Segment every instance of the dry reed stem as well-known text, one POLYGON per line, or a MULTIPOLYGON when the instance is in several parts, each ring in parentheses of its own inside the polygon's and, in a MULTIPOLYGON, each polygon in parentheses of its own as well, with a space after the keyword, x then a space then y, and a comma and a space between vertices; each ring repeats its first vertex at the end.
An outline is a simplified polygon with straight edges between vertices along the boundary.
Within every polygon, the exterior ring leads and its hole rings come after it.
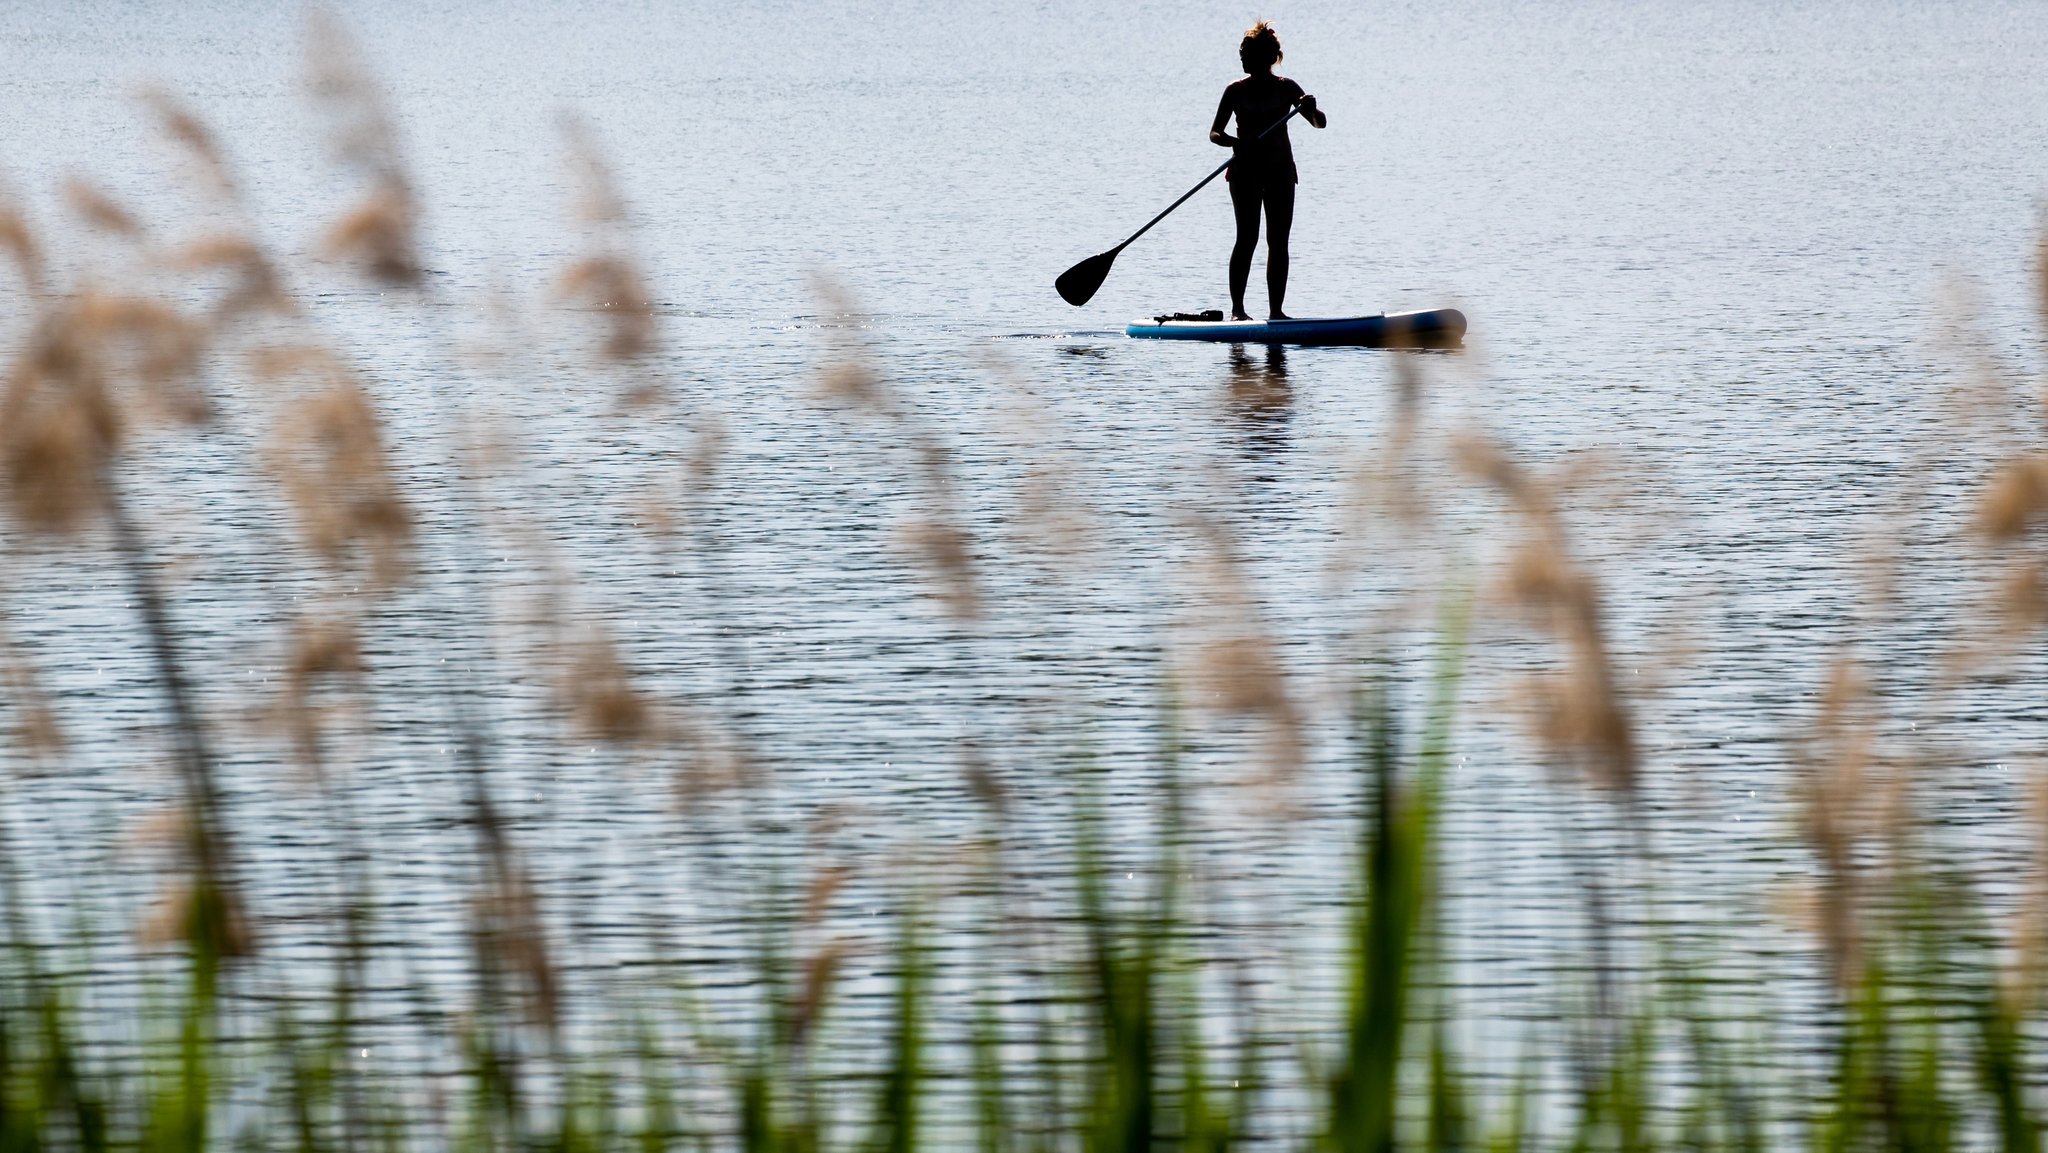
POLYGON ((1855 988, 1862 974, 1865 907, 1869 882, 1862 857, 1877 824, 1877 770, 1872 729, 1862 707, 1869 688, 1852 661, 1840 657, 1832 665, 1814 735, 1806 747, 1806 770, 1799 793, 1801 833, 1822 867, 1815 912, 1819 934, 1837 987, 1845 992, 1855 988))
POLYGON ((188 242, 169 254, 168 261, 172 268, 185 272, 224 270, 233 276, 232 286, 215 305, 214 314, 217 323, 255 310, 289 315, 296 309, 275 266, 258 245, 247 236, 235 233, 216 233, 188 242))
POLYGON ((2013 455, 2031 444, 2031 427, 2022 429, 2014 420, 2015 381, 2019 378, 2012 364, 1999 355, 1980 323, 1987 309, 1982 288, 1974 279, 1953 272, 1943 277, 1938 289, 1938 326, 1933 344, 1955 365, 1956 382, 1943 396, 1944 406, 1958 425, 1958 435, 1969 439, 1980 457, 2002 458, 2013 455))
POLYGON ((1204 547, 1194 567, 1206 604, 1196 617, 1192 634, 1192 660, 1186 672, 1200 702, 1224 714, 1248 717, 1259 723, 1261 738, 1260 771, 1250 782, 1270 812, 1280 816, 1291 812, 1293 787, 1307 756, 1304 717, 1291 690, 1275 640, 1261 616, 1233 538, 1219 521, 1200 515, 1189 517, 1190 528, 1204 547))
POLYGON ((1074 482, 1071 470, 1061 462, 1040 457, 1028 464, 1020 489, 1018 503, 1019 523, 1042 552, 1056 560, 1069 563, 1084 563, 1095 554, 1094 518, 1074 482))
MULTIPOLYGON (((203 932, 209 938, 207 946, 221 959, 243 958, 254 954, 255 939, 240 901, 226 894, 216 914, 202 906, 208 882, 200 875, 179 877, 165 884, 135 928, 135 941, 146 949, 193 943, 203 932)), ((186 841, 203 834, 189 831, 180 834, 186 841)), ((185 815, 189 824, 189 810, 185 815)))
POLYGON ((600 629, 592 629, 574 645, 564 671, 561 695, 574 723, 592 738, 616 744, 640 744, 654 740, 663 730, 656 713, 646 697, 635 688, 609 634, 600 629))
POLYGON ((409 571, 414 516, 399 494, 384 448, 381 421, 359 379, 334 354, 316 346, 293 345, 259 349, 250 359, 255 375, 275 382, 298 381, 308 386, 298 399, 284 409, 265 452, 266 462, 284 485, 309 548, 332 566, 347 567, 364 553, 372 579, 384 586, 400 582, 409 571))
POLYGON ((320 243, 323 255, 357 264, 373 279, 389 284, 409 286, 418 282, 421 272, 416 252, 414 208, 410 193, 401 182, 381 181, 354 207, 333 224, 320 243))
POLYGON ((561 1024, 561 984, 542 925, 536 892, 525 869, 509 857, 495 859, 488 884, 471 898, 473 944, 479 963, 498 978, 511 978, 529 1021, 554 1032, 561 1024))
POLYGON ((1398 352, 1390 357, 1394 388, 1393 413, 1377 478, 1382 496, 1379 503, 1397 526, 1415 533, 1426 529, 1432 510, 1426 492, 1414 482, 1413 471, 1423 412, 1424 388, 1419 360, 1411 354, 1398 352))
POLYGON ((14 264, 18 275, 32 300, 39 300, 44 291, 44 267, 41 249, 19 204, 8 196, 0 195, 0 248, 5 250, 14 264))
POLYGON ((380 86, 372 76, 353 38, 332 11, 315 6, 306 12, 307 88, 322 112, 329 118, 328 141, 340 163, 377 175, 402 172, 403 164, 394 123, 380 86))
MULTIPOLYGON (((737 741, 688 707, 659 703, 637 687, 610 634, 595 626, 572 632, 574 577, 546 531, 522 519, 518 502, 507 502, 494 511, 505 520, 497 527, 542 575, 527 609, 512 615, 541 634, 536 660, 554 671, 554 697, 567 723, 585 736, 616 745, 643 747, 661 745, 676 754, 673 787, 678 807, 688 808, 709 796, 751 783, 756 773, 737 741)), ((518 445, 507 435, 488 435, 478 448, 480 473, 511 474, 519 464, 518 445)), ((686 467, 692 473, 714 470, 716 433, 700 434, 697 454, 686 467)), ((657 506, 646 512, 661 528, 667 511, 657 506)))
POLYGON ((916 449, 927 513, 904 526, 904 537, 936 582, 942 601, 951 616, 960 621, 973 621, 981 615, 981 599, 972 559, 973 539, 958 523, 959 513, 948 455, 938 444, 921 438, 916 449))
MULTIPOLYGON (((116 854, 121 857, 137 854, 176 849, 184 843, 189 816, 185 807, 178 804, 163 804, 132 819, 123 830, 117 843, 116 854)), ((161 766, 150 766, 151 774, 169 772, 161 766)))
POLYGON ((1423 437, 1425 386, 1422 361, 1410 352, 1395 352, 1387 358, 1392 378, 1392 404, 1387 430, 1379 445, 1354 451, 1347 466, 1342 501, 1337 512, 1336 541, 1323 572, 1325 587, 1333 595, 1351 587, 1369 570, 1382 577, 1395 574, 1399 582, 1393 600, 1375 619, 1362 618, 1353 629, 1353 645, 1370 644, 1365 634, 1374 628, 1390 629, 1428 609, 1450 577, 1440 565, 1448 558, 1437 546, 1446 535, 1432 530, 1436 517, 1433 501, 1419 478, 1441 462, 1427 459, 1426 451, 1437 442, 1423 437), (1386 533, 1385 544, 1376 539, 1383 525, 1386 533))
POLYGON ((824 275, 812 275, 811 284, 814 295, 819 299, 821 315, 840 322, 818 326, 827 346, 828 360, 817 376, 817 396, 829 402, 841 404, 893 421, 898 415, 896 398, 888 392, 867 348, 856 333, 866 325, 863 314, 844 288, 824 275))
POLYGON ((1617 681, 1606 642, 1600 588, 1594 576, 1575 561, 1567 528, 1555 501, 1556 482, 1540 481, 1511 460, 1495 443, 1476 437, 1462 437, 1453 448, 1466 471, 1497 489, 1520 514, 1526 533, 1509 557, 1505 593, 1508 600, 1531 616, 1539 629, 1563 648, 1567 659, 1562 675, 1542 675, 1531 680, 1530 691, 1539 739, 1559 762, 1576 770, 1590 783, 1626 798, 1633 798, 1638 776, 1638 756, 1631 717, 1617 681))
MULTIPOLYGON (((2034 257, 2035 289, 2037 317, 2040 328, 2037 337, 2044 345, 2048 347, 2048 207, 2039 212, 2039 223, 2034 257)), ((2048 395, 2043 395, 2043 404, 2048 406, 2048 395)), ((2048 386, 2048 380, 2044 380, 2044 386, 2048 386)))
POLYGON ((825 943, 806 960, 798 994, 791 1006, 789 1016, 790 1046, 800 1048, 814 1035, 816 1025, 822 1016, 844 960, 852 951, 851 944, 840 940, 833 940, 825 943))
POLYGON ((140 239, 144 231, 138 219, 103 190, 83 178, 73 177, 64 182, 63 191, 66 200, 72 211, 93 228, 130 239, 140 239))
POLYGON ((2001 993, 2016 1019, 2026 1019, 2040 1005, 2044 989, 2048 989, 2048 770, 2037 765, 2026 780, 2028 821, 2030 825, 2028 873, 2025 895, 2014 917, 2011 936, 2012 960, 2002 976, 2001 993))
POLYGON ((708 492, 714 484, 724 460, 728 438, 728 431, 723 421, 714 414, 702 414, 698 420, 690 454, 686 463, 686 477, 691 491, 700 494, 708 492))
POLYGON ((1000 818, 1008 814, 1010 807, 1009 791, 996 772, 978 750, 970 745, 963 750, 962 776, 971 794, 992 814, 1000 818))
MULTIPOLYGON (((2037 436, 2007 434, 1993 438, 1972 436, 2003 456, 1977 496, 1969 526, 2003 568, 1991 598, 1998 629, 1991 637, 1964 646, 1950 661, 1960 667, 2013 653, 2029 643, 2048 622, 2048 542, 2042 541, 2042 526, 2048 523, 2048 454, 2035 447, 2037 436)), ((2011 923, 2012 961, 2003 976, 2000 990, 2016 1013, 2025 1014, 2036 1008, 2048 983, 2048 776, 2037 771, 2028 782, 2031 868, 2026 893, 2011 923)), ((2009 412, 2019 374, 1991 357, 1987 339, 1973 332, 1960 350, 1976 367, 1961 395, 1970 432, 1987 423, 1996 423, 2009 412)), ((2035 301, 2042 342, 2048 345, 2048 212, 2044 212, 2034 251, 2035 301)), ((2035 388, 2036 419, 2048 418, 2048 378, 2035 388)), ((1965 319, 1976 315, 1973 299, 1951 308, 1965 319)), ((1959 297, 1970 290, 1966 283, 1950 290, 1959 297)))
MULTIPOLYGON (((2032 863, 2028 894, 2015 919, 2015 962, 2006 982, 2009 1001, 2021 1016, 2037 1007, 2048 984, 2048 773, 2037 769, 2029 781, 2032 863)), ((2007 614, 2037 629, 2048 620, 2048 565, 2039 552, 2018 563, 2006 583, 2007 614)), ((2002 507, 1981 530, 1995 539, 2012 540, 2039 521, 2043 504, 2048 504, 2041 473, 2048 470, 2048 457, 2034 456, 2025 469, 2030 479, 2015 485, 2023 490, 2017 497, 2026 507, 2002 507)), ((2048 209, 2042 209, 2034 256, 2035 290, 2039 342, 2048 349, 2048 209)), ((2048 417, 2048 376, 2044 377, 2035 397, 2048 417)))
MULTIPOLYGON (((1970 558, 1997 578, 1976 590, 1982 599, 1966 628, 1942 655, 1938 692, 1948 693, 2012 655, 2048 617, 2041 550, 2034 542, 2039 524, 2048 517, 2048 492, 2043 489, 2048 457, 2037 450, 2033 415, 2021 404, 2014 370, 1989 351, 1989 344, 1975 320, 1984 310, 1975 284, 1953 275, 1941 283, 1941 324, 1934 339, 1956 368, 1939 407, 1950 423, 1947 439, 1926 449, 1914 473, 1922 501, 1942 501, 1920 510, 1921 516, 1949 521, 1955 512, 1934 488, 1938 477, 1953 465, 1952 444, 1968 444, 1974 456, 1993 465, 1965 512, 1966 541, 1982 548, 1970 558)), ((1899 548, 1895 539, 1881 542, 1887 569, 1903 564, 1907 551, 1899 548)))
POLYGON ((170 717, 170 731, 182 780, 188 831, 184 844, 191 867, 184 903, 185 938, 209 972, 217 962, 245 956, 253 951, 253 940, 242 914, 242 900, 235 878, 235 856, 225 820, 224 803, 204 719, 192 692, 176 628, 144 535, 123 498, 111 469, 103 469, 99 479, 106 525, 125 576, 170 717))
POLYGON ((301 761, 319 775, 325 760, 320 751, 323 713, 315 697, 322 685, 333 681, 348 685, 358 684, 366 671, 356 622, 343 617, 304 617, 293 622, 282 688, 274 710, 298 748, 301 761))
POLYGON ((71 303, 82 341, 89 342, 105 365, 103 371, 112 380, 135 383, 139 414, 184 424, 205 423, 213 414, 213 404, 196 385, 211 333, 207 324, 186 316, 170 305, 146 298, 93 292, 80 295, 71 303))
MULTIPOLYGON (((2031 428, 2014 428, 2018 373, 1990 352, 1988 340, 1972 324, 1981 309, 1971 283, 1954 278, 1944 286, 1951 320, 1946 340, 1954 356, 1968 366, 1949 400, 1960 434, 1995 463, 1971 507, 1967 529, 1984 548, 2000 576, 1989 592, 1989 627, 1960 640, 1944 660, 1944 674, 1950 679, 1981 670, 2022 647, 2048 620, 2048 547, 2044 547, 2042 528, 2048 521, 2048 452, 2041 451, 2031 428)), ((2048 392, 2034 398, 2048 407, 2048 392)))
POLYGON ((804 925, 814 926, 821 922, 852 875, 851 867, 843 865, 833 865, 816 870, 807 889, 801 919, 804 925))
POLYGON ((62 350, 51 346, 44 334, 25 362, 14 366, 0 401, 0 480, 5 482, 5 500, 18 522, 33 530, 60 533, 77 530, 104 505, 103 468, 121 440, 121 424, 103 385, 95 380, 67 380, 62 350))
POLYGON ((2024 538, 2048 515, 2048 459, 2029 456, 2007 461, 2000 465, 1987 482, 1979 498, 1972 525, 1977 532, 1997 544, 2009 544, 2024 538))
POLYGON ((2014 648, 2025 634, 2048 623, 2048 555, 2030 539, 2048 514, 2048 455, 2025 455, 2004 462, 1991 476, 1979 498, 1971 526, 1996 552, 2005 554, 2004 574, 1995 591, 1994 604, 2010 631, 1994 645, 1999 648, 2014 648))
POLYGON ((857 407, 878 410, 886 404, 886 394, 882 391, 880 377, 865 362, 847 360, 825 366, 818 376, 818 393, 823 398, 857 407))
POLYGON ((718 794, 741 792, 762 785, 767 773, 736 734, 688 710, 678 710, 668 720, 673 742, 679 752, 672 788, 675 808, 686 814, 718 794))
POLYGON ((578 196, 573 207, 577 217, 584 222, 597 225, 620 227, 627 222, 625 202, 619 191, 615 176, 589 122, 578 114, 564 114, 557 121, 568 149, 572 171, 578 179, 578 196))
POLYGON ((0 479, 5 485, 5 498, 22 524, 43 531, 65 532, 80 527, 104 502, 102 474, 121 444, 131 411, 191 423, 207 419, 212 407, 193 384, 205 349, 206 328, 166 305, 144 298, 87 292, 45 315, 30 335, 20 357, 10 366, 0 402, 0 479), (132 386, 135 402, 124 407, 116 394, 123 382, 132 386))
POLYGON ((29 695, 16 688, 17 721, 12 733, 13 744, 34 759, 41 760, 60 755, 67 747, 67 742, 47 698, 39 694, 29 695))
POLYGON ((130 295, 85 290, 42 315, 8 371, 0 401, 0 479, 5 502, 24 525, 40 531, 65 532, 79 528, 105 504, 102 479, 135 416, 195 424, 209 418, 213 407, 195 384, 210 333, 208 327, 160 301, 130 295))
POLYGON ((357 264, 375 281, 400 286, 416 286, 421 276, 417 239, 418 210, 392 118, 380 88, 363 62, 352 38, 332 14, 316 7, 308 15, 309 90, 328 121, 328 139, 340 163, 366 176, 368 188, 360 202, 331 227, 321 246, 325 255, 357 264))
MULTIPOLYGON (((900 528, 900 538, 932 579, 945 609, 956 621, 969 622, 981 618, 983 605, 975 563, 973 537, 960 523, 962 519, 948 450, 885 388, 865 345, 844 327, 823 328, 832 357, 819 375, 818 396, 829 401, 846 404, 884 422, 911 451, 925 509, 900 528)), ((856 318, 860 315, 843 289, 823 277, 814 277, 813 284, 827 315, 856 318)))
POLYGON ((1003 393, 1012 397, 1006 427, 1021 439, 1020 451, 1027 462, 1016 501, 1016 526, 1027 543, 1057 563, 1085 565, 1097 554, 1098 518, 1076 478, 1080 472, 1070 454, 1061 447, 1052 416, 1032 397, 1028 385, 1009 358, 990 352, 984 358, 985 369, 1003 385, 1003 393))
POLYGON ((614 360, 630 361, 651 351, 656 343, 653 307, 638 270, 626 258, 612 253, 579 260, 562 273, 557 289, 557 296, 603 312, 610 329, 603 347, 604 356, 614 360))
POLYGON ((685 531, 706 529, 697 516, 714 488, 724 458, 727 430, 722 420, 712 412, 698 412, 689 448, 679 478, 665 472, 652 481, 638 506, 641 521, 656 538, 666 543, 685 531))
POLYGON ((142 99, 157 117, 160 126, 196 165, 206 192, 218 199, 232 202, 238 195, 236 183, 214 135, 204 122, 183 103, 163 88, 151 88, 143 90, 142 99))
MULTIPOLYGON (((215 322, 219 323, 253 310, 288 313, 295 311, 275 266, 252 237, 253 230, 244 218, 239 230, 205 236, 182 246, 163 257, 172 269, 183 271, 223 268, 236 274, 235 286, 214 306, 215 322)), ((226 203, 238 217, 247 217, 228 166, 209 129, 188 109, 162 90, 151 90, 144 97, 167 132, 198 164, 209 193, 226 203)))
POLYGON ((8 742, 34 763, 40 763, 63 754, 67 743, 32 660, 15 642, 11 634, 0 620, 0 690, 4 690, 15 718, 8 742))
MULTIPOLYGON (((589 125, 579 117, 565 114, 559 121, 578 192, 573 211, 589 233, 590 252, 563 272, 558 282, 557 297, 603 312, 610 331, 601 349, 605 358, 627 363, 650 354, 657 346, 655 314, 644 274, 632 251, 625 206, 612 171, 589 125)), ((630 407, 658 401, 662 391, 649 380, 641 380, 625 399, 630 407)))

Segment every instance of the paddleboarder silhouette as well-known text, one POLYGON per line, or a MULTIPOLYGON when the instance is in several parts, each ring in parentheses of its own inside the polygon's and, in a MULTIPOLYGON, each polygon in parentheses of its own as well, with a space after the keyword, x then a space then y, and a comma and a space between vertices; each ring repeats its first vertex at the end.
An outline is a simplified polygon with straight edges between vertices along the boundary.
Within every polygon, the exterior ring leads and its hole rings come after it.
POLYGON ((1272 71, 1284 56, 1273 24, 1263 19, 1245 32, 1238 52, 1246 77, 1226 86, 1212 126, 1210 141, 1235 150, 1227 172, 1236 223, 1236 237, 1229 264, 1232 320, 1249 320, 1244 299, 1260 231, 1260 213, 1264 212, 1268 247, 1267 278, 1271 319, 1286 319, 1283 306, 1289 267, 1289 240, 1298 177, 1284 120, 1297 105, 1303 118, 1320 130, 1328 120, 1298 83, 1272 71), (1237 136, 1225 131, 1233 115, 1236 119, 1237 136))

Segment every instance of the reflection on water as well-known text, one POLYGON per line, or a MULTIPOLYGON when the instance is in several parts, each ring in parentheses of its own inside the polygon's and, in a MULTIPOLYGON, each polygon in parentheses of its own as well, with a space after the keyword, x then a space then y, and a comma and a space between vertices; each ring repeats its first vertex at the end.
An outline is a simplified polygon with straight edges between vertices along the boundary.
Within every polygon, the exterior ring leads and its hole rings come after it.
POLYGON ((1230 347, 1226 405, 1240 436, 1244 454, 1250 458, 1269 456, 1287 448, 1290 442, 1293 400, 1284 345, 1263 345, 1263 355, 1255 356, 1243 344, 1230 347))

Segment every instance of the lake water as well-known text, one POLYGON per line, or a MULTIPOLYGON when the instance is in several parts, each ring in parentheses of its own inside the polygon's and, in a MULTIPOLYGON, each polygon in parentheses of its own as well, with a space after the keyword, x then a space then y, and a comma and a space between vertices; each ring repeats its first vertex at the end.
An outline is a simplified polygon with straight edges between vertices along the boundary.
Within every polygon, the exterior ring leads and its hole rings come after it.
MULTIPOLYGON (((1074 310, 1050 290, 1058 271, 1120 239, 1221 160, 1204 134, 1251 11, 1228 5, 573 4, 362 3, 339 9, 389 93, 425 210, 429 305, 399 303, 317 264, 298 284, 324 332, 372 375, 402 478, 433 534, 418 585, 364 611, 376 705, 347 728, 346 769, 400 938, 427 974, 461 955, 459 894, 470 862, 444 700, 466 682, 496 730, 499 785, 561 921, 566 964, 606 975, 669 933, 707 956, 733 950, 729 911, 754 882, 704 863, 801 854, 858 865, 849 916, 915 862, 943 866, 984 819, 959 766, 971 752, 1012 784, 1020 842, 1057 845, 1075 755, 1107 765, 1110 827, 1129 838, 1155 810, 1159 688, 1176 623, 1215 594, 1193 574, 1204 518, 1233 536, 1309 720, 1311 766, 1291 821, 1246 814, 1251 734, 1196 708, 1190 727, 1221 925, 1285 1015, 1298 986, 1326 988, 1349 842, 1340 731, 1348 659, 1404 591, 1435 589, 1443 556, 1482 590, 1447 842, 1472 1000, 1495 1021, 1551 1015, 1531 975, 1583 965, 1568 845, 1610 819, 1548 773, 1513 708, 1521 671, 1553 659, 1489 599, 1513 519, 1456 476, 1428 476, 1441 519, 1424 546, 1341 536, 1352 476, 1385 442, 1397 362, 1420 366, 1430 433, 1485 432, 1540 469, 1601 455, 1604 482, 1572 497, 1577 545, 1605 583, 1611 641, 1636 708, 1668 902, 1796 1013, 1813 1007, 1814 947, 1777 909, 1809 865, 1794 836, 1797 771, 1830 659, 1851 649, 1876 670, 1890 739, 1940 759, 1939 818, 2001 893, 2016 887, 2022 784, 2045 732, 2036 661, 1948 696, 1932 690, 1958 631, 1989 620, 1962 525, 2001 444, 2039 441, 2033 413, 2015 403, 1990 433, 1959 430, 1943 398, 1986 355, 2018 386, 2043 368, 2030 271, 2048 168, 2048 9, 2034 3, 1291 4, 1276 12, 1289 74, 1318 96, 1330 128, 1292 130, 1301 175, 1289 307, 1296 316, 1456 304, 1473 325, 1466 351, 1399 361, 1378 351, 1155 346, 1120 336, 1125 320, 1156 311, 1227 306, 1228 197, 1213 186, 1125 253, 1097 298, 1074 310), (775 775, 771 811, 675 810, 672 765, 564 737, 545 714, 553 683, 533 657, 549 613, 605 624, 650 692, 725 719, 775 775), (549 294, 581 245, 556 118, 583 114, 612 161, 652 285, 675 408, 629 410, 579 338, 590 319, 549 294), (988 613, 970 629, 949 623, 902 530, 929 502, 902 428, 822 401, 818 373, 852 341, 869 355, 921 434, 945 446, 988 613), (1071 571, 1042 562, 1016 530, 1023 479, 1047 466, 1084 497, 1097 554, 1071 571), (719 479, 681 546, 647 532, 710 421, 726 433, 719 479), (515 440, 519 467, 463 497, 454 427, 515 440), (1880 606, 1866 580, 1873 555, 1900 561, 1899 600, 1880 606)), ((62 221, 61 178, 86 173, 174 237, 207 219, 133 95, 147 81, 183 94, 220 132, 268 242, 297 262, 348 200, 301 91, 302 21, 280 5, 15 2, 0 11, 0 160, 73 272, 128 259, 62 221)), ((259 472, 265 398, 227 367, 218 426, 154 439, 131 469, 224 747, 258 913, 281 950, 319 938, 333 821, 262 723, 292 615, 331 584, 291 550, 289 519, 259 472)), ((88 878, 86 897, 117 928, 157 885, 135 830, 172 794, 157 700, 119 574, 101 545, 51 550, 8 529, 6 623, 41 672, 73 744, 65 771, 11 785, 13 836, 88 878)), ((1387 643, 1410 684, 1427 664, 1418 620, 1404 616, 1387 643)))

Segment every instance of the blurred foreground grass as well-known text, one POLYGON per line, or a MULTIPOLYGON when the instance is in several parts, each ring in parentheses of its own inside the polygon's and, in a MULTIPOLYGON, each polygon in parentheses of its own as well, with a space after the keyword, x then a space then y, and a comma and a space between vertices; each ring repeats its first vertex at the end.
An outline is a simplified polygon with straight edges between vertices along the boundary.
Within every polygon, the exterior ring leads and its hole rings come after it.
MULTIPOLYGON (((464 1000, 452 1006, 403 977, 345 780, 352 720, 379 707, 360 639, 384 592, 417 582, 422 552, 477 554, 495 527, 472 491, 429 530, 392 466, 375 392, 262 242, 216 140, 182 104, 160 93, 147 101, 210 208, 207 229, 173 242, 87 183, 67 187, 69 205, 127 261, 115 272, 46 253, 23 211, 0 204, 0 234, 28 301, 0 400, 0 476, 13 546, 66 550, 118 567, 160 696, 178 800, 163 826, 176 863, 159 906, 130 932, 80 900, 53 924, 28 894, 77 885, 54 856, 0 820, 0 1149, 979 1149, 984 1150, 1317 1149, 2037 1149, 2045 1053, 2039 1030, 2048 900, 2038 893, 2002 925, 1920 816, 1921 765, 1879 750, 1877 702, 1850 656, 1833 671, 1804 766, 1801 829, 1814 878, 1798 909, 1828 967, 1830 1004, 1819 1026, 1731 1013, 1714 985, 1710 938, 1668 922, 1639 879, 1657 876, 1657 817, 1642 800, 1639 738, 1610 656, 1599 582, 1575 557, 1561 479, 1536 476, 1479 437, 1424 445, 1422 361, 1391 353, 1395 416, 1368 484, 1370 514, 1409 542, 1434 532, 1414 471, 1449 468, 1500 498, 1517 542, 1479 595, 1458 558, 1418 567, 1398 619, 1433 637, 1435 665, 1414 685, 1384 655, 1386 623, 1357 628, 1345 741, 1351 826, 1341 984, 1325 1003, 1287 1007, 1324 1025, 1307 1038, 1270 1018, 1242 964, 1205 947, 1203 858, 1178 733, 1198 703, 1252 732, 1242 777, 1279 810, 1304 762, 1304 718, 1226 527, 1189 514, 1209 614, 1179 650, 1157 711, 1143 883, 1117 885, 1099 765, 1077 748, 1057 791, 1022 797, 964 736, 956 756, 987 823, 953 854, 867 880, 887 928, 868 998, 879 1032, 825 1028, 862 942, 821 928, 851 880, 839 866, 799 873, 773 853, 740 869, 729 971, 657 966, 600 979, 568 969, 494 774, 501 741, 458 660, 441 688, 475 866, 466 898, 464 1000), (266 953, 212 733, 180 634, 177 592, 130 490, 149 481, 146 446, 219 418, 216 392, 232 369, 263 395, 257 469, 293 512, 296 544, 334 588, 294 619, 284 682, 263 719, 338 829, 320 961, 266 953), (1472 613, 1506 608, 1550 654, 1528 684, 1533 759, 1598 805, 1602 840, 1575 863, 1584 955, 1523 1053, 1470 1052, 1447 959, 1441 824, 1472 613), (1033 887, 1007 845, 1006 821, 1025 804, 1060 806, 1048 819, 1073 865, 1069 884, 1033 887), (99 1007, 81 979, 113 962, 136 986, 131 1011, 99 1007), (389 1002, 419 1002, 408 1044, 393 1045, 373 1020, 389 1002), (111 931, 134 956, 100 957, 111 931), (967 925, 966 948, 934 947, 967 925)), ((645 693, 605 632, 564 612, 546 621, 552 720, 632 761, 677 765, 679 805, 726 803, 770 831, 741 845, 695 844, 716 860, 774 840, 770 776, 729 716, 645 693)), ((555 289, 597 323, 590 371, 616 378, 621 406, 694 433, 685 479, 649 518, 680 536, 716 495, 721 428, 678 410, 624 210, 587 131, 569 124, 585 250, 555 289)), ((312 88, 358 197, 320 247, 429 317, 441 303, 418 258, 418 205, 381 97, 337 27, 314 21, 312 88)), ((942 437, 921 426, 853 335, 834 332, 820 394, 907 451, 921 510, 903 535, 945 613, 967 631, 991 614, 942 437)), ((2048 509, 2048 457, 2018 448, 1990 475, 1973 526, 1987 565, 2007 572, 1991 633, 2016 645, 2048 618, 2036 529, 2048 509)), ((10 767, 64 774, 67 744, 25 651, 0 632, 10 767)), ((1028 477, 1018 528, 1055 560, 1086 553, 1079 501, 1050 469, 1028 477)), ((491 610, 461 584, 436 591, 481 633, 491 610)), ((469 477, 492 476, 503 449, 481 436, 469 477)), ((551 569, 543 534, 509 532, 551 569)))

